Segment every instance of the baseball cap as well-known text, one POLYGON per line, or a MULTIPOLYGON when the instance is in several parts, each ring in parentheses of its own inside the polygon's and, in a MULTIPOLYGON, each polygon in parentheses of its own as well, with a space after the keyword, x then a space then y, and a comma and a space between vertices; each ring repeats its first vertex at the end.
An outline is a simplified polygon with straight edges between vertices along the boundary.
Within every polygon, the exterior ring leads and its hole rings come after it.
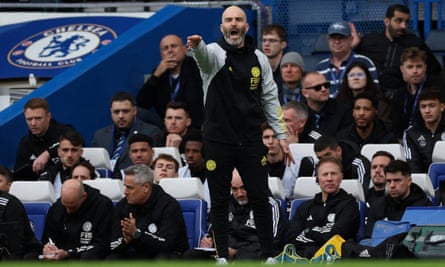
POLYGON ((340 22, 335 22, 330 25, 328 29, 328 35, 338 34, 340 35, 347 36, 347 37, 351 36, 351 31, 350 27, 348 23, 343 21, 338 21, 340 22))
POLYGON ((290 63, 294 64, 300 67, 303 72, 304 70, 304 61, 301 55, 297 52, 287 52, 283 57, 280 64, 280 68, 285 64, 290 63))

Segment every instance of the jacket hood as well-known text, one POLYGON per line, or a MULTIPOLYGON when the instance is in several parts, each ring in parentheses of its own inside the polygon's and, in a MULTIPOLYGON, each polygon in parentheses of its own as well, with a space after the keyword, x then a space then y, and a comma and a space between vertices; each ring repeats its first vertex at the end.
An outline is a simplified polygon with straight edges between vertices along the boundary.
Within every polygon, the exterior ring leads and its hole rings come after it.
POLYGON ((244 46, 240 48, 237 48, 229 44, 225 41, 224 37, 221 37, 219 41, 218 42, 219 45, 225 50, 232 53, 237 53, 241 54, 246 52, 249 51, 255 51, 256 49, 252 36, 245 34, 244 46))

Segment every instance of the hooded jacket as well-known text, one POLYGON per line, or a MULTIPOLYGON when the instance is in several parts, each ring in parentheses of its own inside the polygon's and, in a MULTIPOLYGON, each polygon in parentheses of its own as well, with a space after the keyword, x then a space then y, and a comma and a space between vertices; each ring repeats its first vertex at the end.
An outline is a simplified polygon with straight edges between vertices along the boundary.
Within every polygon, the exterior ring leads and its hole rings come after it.
POLYGON ((186 228, 181 208, 176 200, 165 192, 159 185, 152 184, 152 190, 151 195, 145 203, 140 205, 132 205, 128 203, 127 198, 122 199, 116 207, 113 219, 111 249, 112 253, 116 253, 124 257, 131 257, 128 252, 133 250, 133 258, 155 258, 161 254, 165 255, 169 254, 180 255, 188 249, 188 244, 186 228), (136 220, 136 227, 141 230, 141 237, 133 240, 128 244, 124 242, 120 222, 123 218, 128 218, 130 211, 136 220))
MULTIPOLYGON (((253 214, 253 210, 250 204, 242 205, 238 204, 234 197, 231 197, 229 208, 229 242, 228 240, 229 247, 237 250, 236 257, 238 259, 255 259, 260 258, 261 254, 260 243, 257 233, 254 215, 253 214)), ((273 198, 269 197, 269 201, 272 209, 271 213, 273 217, 274 248, 278 254, 282 248, 284 239, 284 229, 285 223, 278 203, 273 198)))
POLYGON ((372 233, 373 226, 376 221, 385 219, 388 220, 395 220, 397 221, 401 219, 405 211, 406 207, 411 206, 432 206, 433 204, 430 199, 429 200, 424 191, 415 183, 411 183, 410 188, 410 193, 408 197, 402 200, 394 199, 389 195, 385 195, 385 197, 377 199, 374 203, 369 210, 367 222, 365 228, 365 237, 370 237, 372 233))
POLYGON ((317 193, 314 198, 303 203, 298 207, 292 220, 290 221, 288 229, 286 243, 291 243, 295 245, 301 256, 312 258, 314 252, 337 233, 345 239, 355 238, 359 229, 360 217, 357 201, 353 196, 342 189, 340 189, 338 193, 328 196, 326 202, 322 202, 322 193, 317 193))
POLYGON ((266 56, 255 47, 250 36, 245 37, 245 46, 241 48, 235 48, 227 44, 223 37, 216 43, 206 45, 203 40, 193 50, 195 59, 200 68, 203 84, 205 104, 204 113, 203 138, 210 141, 227 144, 236 145, 247 143, 256 143, 261 142, 261 123, 267 119, 279 139, 286 139, 285 131, 280 104, 278 100, 278 92, 276 84, 273 79, 271 67, 266 56))
POLYGON ((65 208, 62 204, 60 197, 49 210, 46 219, 45 227, 43 235, 43 242, 47 243, 50 237, 53 240, 57 247, 68 251, 69 258, 74 259, 99 259, 103 258, 108 254, 109 250, 111 226, 111 221, 113 210, 113 205, 110 199, 100 194, 98 190, 89 186, 84 184, 85 192, 87 193, 87 197, 78 211, 68 214, 65 208))
POLYGON ((441 120, 435 132, 431 132, 430 130, 426 128, 424 121, 420 119, 414 121, 413 125, 408 128, 404 133, 403 138, 403 146, 405 154, 406 159, 409 164, 411 168, 411 173, 427 173, 429 166, 432 162, 432 155, 435 143, 438 141, 445 140, 445 117, 443 114, 441 120))
POLYGON ((11 233, 1 231, 0 234, 1 246, 5 245, 3 238, 8 238, 4 241, 10 242, 6 246, 10 254, 8 256, 3 250, 0 254, 0 259, 35 259, 42 247, 40 243, 36 238, 31 226, 31 224, 24 207, 20 200, 14 196, 6 192, 0 191, 0 224, 12 224, 15 231, 11 233))
POLYGON ((339 140, 349 140, 352 142, 356 143, 359 148, 366 144, 377 144, 394 143, 398 143, 397 139, 392 133, 387 130, 384 124, 380 119, 376 118, 374 121, 374 125, 371 134, 367 138, 363 139, 359 136, 356 130, 356 125, 355 123, 345 129, 342 130, 338 133, 337 138, 339 140))
POLYGON ((32 166, 34 161, 39 155, 45 151, 49 151, 50 157, 45 167, 45 171, 50 166, 56 164, 59 160, 57 150, 59 143, 59 137, 68 130, 73 129, 71 126, 60 124, 55 119, 51 119, 48 129, 43 136, 35 136, 29 130, 27 135, 23 136, 18 147, 14 171, 14 176, 15 180, 36 180, 39 178, 39 174, 34 173, 32 170, 32 166))

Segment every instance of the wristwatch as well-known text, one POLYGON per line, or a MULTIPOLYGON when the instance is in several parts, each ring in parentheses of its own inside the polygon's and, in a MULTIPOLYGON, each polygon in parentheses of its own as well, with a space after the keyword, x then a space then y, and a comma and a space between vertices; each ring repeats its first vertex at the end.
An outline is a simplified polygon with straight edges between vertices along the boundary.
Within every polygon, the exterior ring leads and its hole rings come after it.
POLYGON ((142 233, 140 229, 137 228, 133 236, 133 239, 137 239, 141 237, 142 233))

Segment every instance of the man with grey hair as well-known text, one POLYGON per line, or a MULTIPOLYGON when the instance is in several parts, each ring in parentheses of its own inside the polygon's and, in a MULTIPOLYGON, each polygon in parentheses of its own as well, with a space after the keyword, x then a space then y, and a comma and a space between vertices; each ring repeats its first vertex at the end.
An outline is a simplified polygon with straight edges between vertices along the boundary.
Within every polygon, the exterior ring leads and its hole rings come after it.
POLYGON ((283 112, 283 119, 287 128, 288 133, 288 137, 287 139, 288 143, 314 143, 322 134, 309 124, 307 123, 309 115, 309 113, 307 105, 301 102, 291 101, 282 106, 283 112))
POLYGON ((147 166, 142 164, 130 166, 124 170, 124 174, 125 198, 118 203, 115 209, 112 225, 111 244, 111 254, 107 257, 110 259, 152 259, 161 257, 164 258, 179 258, 188 248, 188 243, 185 223, 180 206, 176 200, 163 191, 161 187, 153 183, 154 177, 153 171, 147 166))
POLYGON ((292 101, 304 102, 304 98, 301 93, 301 82, 303 75, 305 66, 304 61, 301 55, 297 52, 292 51, 286 53, 283 57, 280 64, 280 69, 282 81, 282 85, 279 88, 279 100, 282 105, 292 101))

